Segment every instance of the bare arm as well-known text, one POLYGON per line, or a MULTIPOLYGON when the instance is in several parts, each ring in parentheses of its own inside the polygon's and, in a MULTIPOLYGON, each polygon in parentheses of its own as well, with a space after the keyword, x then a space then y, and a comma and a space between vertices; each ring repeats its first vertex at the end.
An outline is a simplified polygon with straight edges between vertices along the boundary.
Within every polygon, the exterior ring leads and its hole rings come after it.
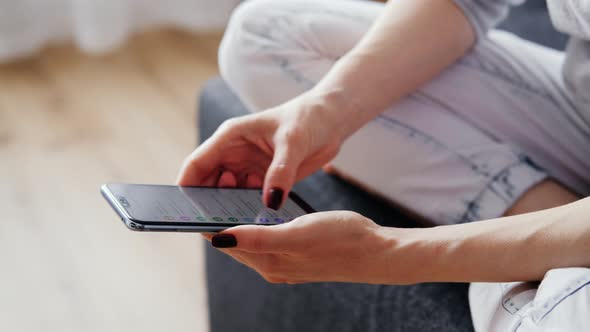
POLYGON ((475 35, 471 25, 461 10, 450 0, 400 0, 389 2, 375 24, 357 45, 347 54, 339 60, 310 94, 323 97, 326 111, 336 114, 333 120, 343 119, 343 112, 347 113, 344 137, 349 135, 382 112, 385 108, 406 95, 414 91, 433 78, 463 55, 474 43, 475 35))
POLYGON ((310 214, 279 226, 238 226, 209 238, 213 244, 243 263, 253 268, 270 282, 286 283, 297 283, 327 281, 358 282, 380 284, 410 284, 422 282, 466 282, 483 281, 492 282, 541 280, 548 270, 564 267, 590 267, 590 197, 564 206, 532 213, 472 223, 430 228, 408 229, 382 227, 356 213, 345 211, 335 211, 310 214))
POLYGON ((465 224, 437 227, 430 229, 413 229, 404 234, 385 229, 396 242, 393 257, 403 256, 408 264, 405 268, 414 272, 409 278, 411 282, 428 281, 493 281, 540 280, 548 270, 563 267, 590 267, 590 197, 561 207, 521 215, 465 224))

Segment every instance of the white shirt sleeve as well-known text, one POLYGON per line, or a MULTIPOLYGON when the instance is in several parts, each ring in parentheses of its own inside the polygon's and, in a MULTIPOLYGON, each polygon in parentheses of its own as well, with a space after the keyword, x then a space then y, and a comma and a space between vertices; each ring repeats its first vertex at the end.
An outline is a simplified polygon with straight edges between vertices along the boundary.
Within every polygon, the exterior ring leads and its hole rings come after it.
POLYGON ((473 26, 477 39, 483 37, 487 34, 488 30, 494 27, 504 19, 505 19, 511 6, 515 6, 520 5, 527 0, 453 0, 462 10, 473 26))
POLYGON ((575 36, 579 38, 589 40, 590 38, 590 0, 548 0, 547 2, 549 7, 552 21, 555 27, 561 32, 575 36))

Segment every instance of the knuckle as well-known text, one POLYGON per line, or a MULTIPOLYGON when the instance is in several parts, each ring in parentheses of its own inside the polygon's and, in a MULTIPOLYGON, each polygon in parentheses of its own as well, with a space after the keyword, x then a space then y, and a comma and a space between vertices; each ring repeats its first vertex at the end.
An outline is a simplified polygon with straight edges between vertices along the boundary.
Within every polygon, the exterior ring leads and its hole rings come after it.
POLYGON ((360 222, 365 223, 369 221, 370 220, 361 214, 353 211, 339 211, 337 217, 340 220, 344 222, 351 222, 356 223, 360 222))
POLYGON ((281 177, 289 173, 290 170, 287 164, 281 162, 276 164, 272 166, 271 177, 274 180, 279 180, 279 178, 277 177, 281 177))
MULTIPOLYGON (((260 228, 258 228, 258 229, 254 234, 252 241, 252 249, 257 252, 263 251, 265 247, 264 242, 265 244, 264 238, 261 233, 260 228)), ((258 226, 261 227, 265 227, 263 226, 258 226)))
POLYGON ((281 135, 283 140, 288 144, 294 144, 302 142, 303 139, 305 134, 305 130, 302 127, 298 126, 290 126, 282 131, 281 135))
POLYGON ((194 159, 194 153, 191 153, 191 154, 185 157, 183 161, 183 166, 187 166, 191 164, 192 164, 192 163, 194 159))
POLYGON ((194 171, 198 169, 197 168, 199 165, 199 158, 193 153, 192 152, 189 156, 185 157, 185 158, 182 165, 183 165, 183 168, 196 168, 192 170, 194 171))
POLYGON ((258 252, 262 250, 264 248, 263 241, 260 237, 259 238, 258 236, 253 239, 252 246, 254 251, 258 252))
POLYGON ((270 275, 276 275, 280 273, 278 257, 273 254, 268 254, 261 257, 262 258, 259 263, 259 269, 264 273, 270 275))
POLYGON ((348 215, 349 218, 356 219, 365 220, 366 218, 362 215, 356 212, 352 211, 350 212, 346 212, 350 215, 348 215))
POLYGON ((225 120, 219 127, 217 131, 220 133, 227 133, 232 131, 238 129, 239 126, 241 121, 237 118, 231 118, 226 120, 225 120))

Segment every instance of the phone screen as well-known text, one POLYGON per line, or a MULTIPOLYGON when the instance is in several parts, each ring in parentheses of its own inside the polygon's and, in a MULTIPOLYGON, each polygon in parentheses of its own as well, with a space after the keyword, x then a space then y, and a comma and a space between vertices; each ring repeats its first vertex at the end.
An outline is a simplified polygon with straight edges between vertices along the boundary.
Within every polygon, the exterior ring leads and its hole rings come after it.
POLYGON ((120 206, 132 219, 147 223, 202 223, 213 224, 222 223, 227 224, 236 223, 279 224, 292 220, 310 212, 307 211, 290 197, 286 201, 280 210, 276 211, 265 207, 262 202, 262 191, 258 189, 237 189, 219 188, 185 187, 158 185, 108 184, 107 187, 120 206))

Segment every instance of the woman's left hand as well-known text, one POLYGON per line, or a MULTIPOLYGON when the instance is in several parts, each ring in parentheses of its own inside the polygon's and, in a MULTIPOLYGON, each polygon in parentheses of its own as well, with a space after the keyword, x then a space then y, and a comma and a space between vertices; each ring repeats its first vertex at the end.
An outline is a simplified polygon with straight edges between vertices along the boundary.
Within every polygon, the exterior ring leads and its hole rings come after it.
MULTIPOLYGON (((254 225, 238 226, 224 231, 215 235, 211 234, 206 236, 214 245, 240 262, 252 268, 268 281, 274 283, 298 283, 332 281, 339 282, 358 282, 380 284, 392 282, 395 270, 393 253, 397 244, 394 234, 401 229, 384 228, 359 214, 347 211, 334 211, 309 214, 284 224, 275 226, 260 226, 254 225)), ((405 283, 401 278, 394 283, 405 283)))

